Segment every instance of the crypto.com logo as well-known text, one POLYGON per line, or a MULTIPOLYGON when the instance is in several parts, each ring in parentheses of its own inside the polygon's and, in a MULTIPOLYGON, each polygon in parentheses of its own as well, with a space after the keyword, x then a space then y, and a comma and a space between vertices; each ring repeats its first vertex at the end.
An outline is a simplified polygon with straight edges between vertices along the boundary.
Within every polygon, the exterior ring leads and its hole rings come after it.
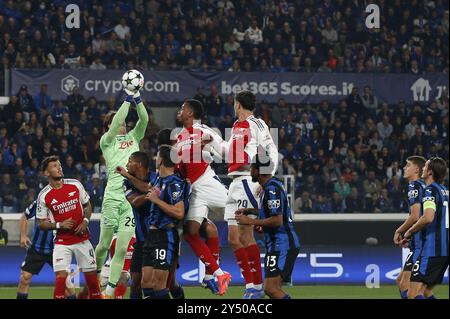
POLYGON ((72 75, 68 75, 61 80, 61 90, 68 95, 72 94, 72 92, 75 87, 79 87, 79 82, 78 78, 77 78, 72 75))
POLYGON ((65 12, 70 14, 66 17, 65 23, 67 28, 70 29, 79 29, 80 27, 80 10, 78 5, 74 4, 70 4, 66 6, 65 12))
POLYGON ((380 9, 378 5, 374 4, 371 4, 366 7, 365 12, 370 14, 366 17, 365 24, 368 29, 375 29, 373 28, 379 29, 380 27, 380 9))

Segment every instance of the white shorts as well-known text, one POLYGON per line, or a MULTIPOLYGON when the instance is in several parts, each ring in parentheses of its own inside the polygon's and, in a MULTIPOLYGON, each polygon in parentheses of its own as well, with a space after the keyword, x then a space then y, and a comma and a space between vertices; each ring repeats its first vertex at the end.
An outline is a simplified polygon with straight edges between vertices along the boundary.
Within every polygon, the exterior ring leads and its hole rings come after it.
POLYGON ((208 212, 212 211, 220 214, 224 213, 228 192, 227 188, 220 180, 209 166, 208 168, 201 177, 194 182, 191 187, 191 192, 189 202, 189 209, 185 219, 202 223, 204 219, 208 217, 208 212))
POLYGON ((89 240, 82 241, 84 242, 71 245, 65 245, 55 244, 53 252, 53 266, 54 272, 63 271, 69 269, 72 261, 72 257, 74 254, 80 271, 85 272, 95 271, 97 267, 96 262, 93 246, 89 240))
POLYGON ((237 222, 235 218, 235 213, 238 209, 245 208, 259 208, 259 197, 260 187, 259 183, 252 182, 252 178, 248 175, 243 176, 235 177, 231 183, 229 187, 228 196, 226 204, 224 219, 227 221, 229 225, 237 226, 237 222))

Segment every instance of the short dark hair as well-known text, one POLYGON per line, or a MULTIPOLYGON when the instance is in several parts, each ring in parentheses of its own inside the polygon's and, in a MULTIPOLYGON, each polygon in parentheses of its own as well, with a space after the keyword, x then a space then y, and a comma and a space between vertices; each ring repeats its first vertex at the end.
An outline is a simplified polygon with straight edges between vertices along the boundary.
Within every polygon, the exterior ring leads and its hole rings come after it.
POLYGON ((236 94, 234 98, 237 101, 241 104, 243 108, 252 111, 255 109, 256 105, 256 99, 255 95, 252 92, 245 90, 236 94))
POLYGON ((170 139, 171 134, 171 130, 170 128, 166 128, 160 130, 157 135, 157 140, 158 146, 163 145, 171 145, 171 137, 170 139))
POLYGON ((163 165, 166 167, 175 167, 176 164, 172 161, 171 157, 172 147, 168 145, 161 145, 158 151, 159 156, 162 160, 163 165))
POLYGON ((140 151, 137 151, 133 153, 129 156, 137 160, 143 166, 147 168, 148 166, 149 168, 149 159, 148 155, 144 152, 140 151))
POLYGON ((103 124, 104 132, 108 131, 110 125, 113 119, 117 112, 115 111, 109 111, 105 116, 103 124))
POLYGON ((44 158, 41 164, 41 170, 44 171, 46 170, 49 164, 49 163, 53 162, 58 161, 60 160, 58 156, 54 155, 44 158))
POLYGON ((203 114, 204 114, 203 105, 199 100, 193 99, 186 99, 184 102, 188 104, 192 109, 194 114, 194 118, 198 120, 202 118, 203 114))
POLYGON ((418 166, 419 170, 419 174, 421 177, 422 173, 422 172, 426 162, 426 160, 425 158, 421 156, 418 156, 414 155, 416 156, 411 156, 407 158, 407 161, 409 161, 415 165, 418 166))
POLYGON ((439 157, 433 157, 429 159, 428 170, 431 170, 433 175, 433 179, 438 183, 442 183, 446 175, 447 171, 447 164, 444 159, 443 159, 439 157))

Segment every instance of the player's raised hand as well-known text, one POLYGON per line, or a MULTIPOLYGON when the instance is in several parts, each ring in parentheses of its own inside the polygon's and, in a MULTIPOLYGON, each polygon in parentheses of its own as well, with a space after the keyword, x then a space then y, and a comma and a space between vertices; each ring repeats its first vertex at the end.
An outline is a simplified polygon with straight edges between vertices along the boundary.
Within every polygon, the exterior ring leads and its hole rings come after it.
POLYGON ((116 168, 116 172, 118 173, 124 177, 126 177, 126 179, 129 175, 129 174, 125 168, 120 166, 119 166, 117 167, 116 168))
MULTIPOLYGON (((129 96, 134 97, 134 95, 137 93, 135 92, 134 92, 125 88, 124 89, 125 93, 129 96)), ((139 93, 139 91, 136 92, 139 93)))
POLYGON ((60 223, 60 229, 69 230, 73 228, 75 224, 75 221, 71 218, 65 220, 61 222, 60 223))
POLYGON ((153 187, 147 194, 145 198, 150 201, 153 202, 158 199, 159 199, 160 193, 160 189, 157 187, 153 187))
POLYGON ((23 236, 21 236, 20 241, 20 247, 25 248, 29 248, 29 246, 31 243, 31 241, 29 237, 25 235, 23 236))
POLYGON ((240 209, 235 212, 235 218, 238 224, 245 225, 251 225, 253 220, 249 217, 246 214, 247 209, 240 209))

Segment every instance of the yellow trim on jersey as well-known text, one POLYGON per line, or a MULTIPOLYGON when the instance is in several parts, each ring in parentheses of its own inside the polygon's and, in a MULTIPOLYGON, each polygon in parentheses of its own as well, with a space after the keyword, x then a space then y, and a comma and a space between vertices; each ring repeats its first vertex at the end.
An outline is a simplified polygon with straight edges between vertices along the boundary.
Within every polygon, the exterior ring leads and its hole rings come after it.
POLYGON ((436 209, 436 205, 434 201, 425 201, 423 204, 423 206, 424 210, 429 209, 437 210, 436 209))

